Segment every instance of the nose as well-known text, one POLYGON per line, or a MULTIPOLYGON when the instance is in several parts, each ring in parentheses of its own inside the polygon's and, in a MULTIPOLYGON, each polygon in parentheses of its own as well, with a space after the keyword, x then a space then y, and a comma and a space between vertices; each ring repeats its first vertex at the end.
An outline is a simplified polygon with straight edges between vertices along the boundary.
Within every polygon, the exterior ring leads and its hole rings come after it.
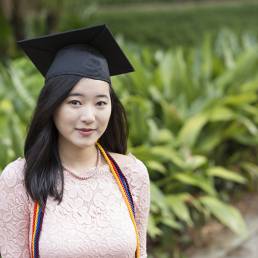
POLYGON ((87 106, 89 107, 86 107, 81 110, 81 114, 80 117, 81 121, 87 124, 89 124, 95 121, 95 116, 94 111, 91 107, 87 106))

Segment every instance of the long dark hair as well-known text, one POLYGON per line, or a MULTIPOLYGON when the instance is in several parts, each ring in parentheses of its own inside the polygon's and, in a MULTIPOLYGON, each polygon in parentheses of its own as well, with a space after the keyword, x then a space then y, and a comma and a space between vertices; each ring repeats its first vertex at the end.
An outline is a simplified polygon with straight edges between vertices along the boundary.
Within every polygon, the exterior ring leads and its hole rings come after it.
MULTIPOLYGON (((27 192, 33 200, 38 202, 42 205, 46 203, 47 197, 51 196, 60 203, 63 197, 64 179, 62 166, 58 150, 58 131, 53 121, 53 113, 68 95, 75 85, 82 77, 74 75, 64 75, 49 79, 41 90, 37 102, 31 121, 28 128, 28 132, 25 140, 24 155, 26 161, 24 170, 25 174, 25 185, 27 192), (61 182, 61 188, 58 189, 58 182, 61 182)), ((110 93, 112 110, 109 122, 105 131, 98 141, 106 151, 114 152, 122 154, 126 154, 127 149, 128 125, 125 110, 110 84, 110 93)))

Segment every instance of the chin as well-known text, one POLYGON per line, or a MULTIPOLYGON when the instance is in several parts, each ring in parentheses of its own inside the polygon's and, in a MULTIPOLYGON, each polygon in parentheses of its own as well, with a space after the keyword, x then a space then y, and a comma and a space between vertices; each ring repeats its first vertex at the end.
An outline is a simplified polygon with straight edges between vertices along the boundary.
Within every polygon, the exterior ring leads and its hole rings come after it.
POLYGON ((92 146, 93 144, 94 146, 97 141, 98 140, 94 138, 94 139, 83 140, 71 142, 71 144, 72 144, 77 147, 79 148, 83 148, 81 149, 92 146))
POLYGON ((89 141, 86 143, 87 142, 83 143, 77 143, 79 142, 75 143, 71 143, 76 147, 82 149, 95 145, 96 142, 94 141, 89 141))

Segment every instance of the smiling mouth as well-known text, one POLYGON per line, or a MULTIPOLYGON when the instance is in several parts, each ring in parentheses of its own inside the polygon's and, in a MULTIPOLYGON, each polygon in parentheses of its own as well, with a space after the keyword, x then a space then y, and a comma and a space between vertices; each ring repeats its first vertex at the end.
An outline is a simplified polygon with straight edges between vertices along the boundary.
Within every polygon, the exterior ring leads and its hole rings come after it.
POLYGON ((77 130, 81 136, 89 136, 93 134, 96 130, 91 130, 85 131, 81 130, 77 130))
POLYGON ((96 130, 97 129, 76 129, 83 132, 88 132, 96 130))

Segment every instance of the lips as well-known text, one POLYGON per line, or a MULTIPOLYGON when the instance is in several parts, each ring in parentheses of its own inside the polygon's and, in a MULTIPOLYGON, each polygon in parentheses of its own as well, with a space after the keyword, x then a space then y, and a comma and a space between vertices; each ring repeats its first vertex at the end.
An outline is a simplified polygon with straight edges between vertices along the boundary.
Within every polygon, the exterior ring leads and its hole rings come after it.
POLYGON ((95 130, 96 129, 89 129, 84 128, 80 129, 76 129, 80 131, 87 132, 95 130))
POLYGON ((82 137, 90 137, 93 133, 94 135, 95 129, 77 129, 79 133, 82 137))

